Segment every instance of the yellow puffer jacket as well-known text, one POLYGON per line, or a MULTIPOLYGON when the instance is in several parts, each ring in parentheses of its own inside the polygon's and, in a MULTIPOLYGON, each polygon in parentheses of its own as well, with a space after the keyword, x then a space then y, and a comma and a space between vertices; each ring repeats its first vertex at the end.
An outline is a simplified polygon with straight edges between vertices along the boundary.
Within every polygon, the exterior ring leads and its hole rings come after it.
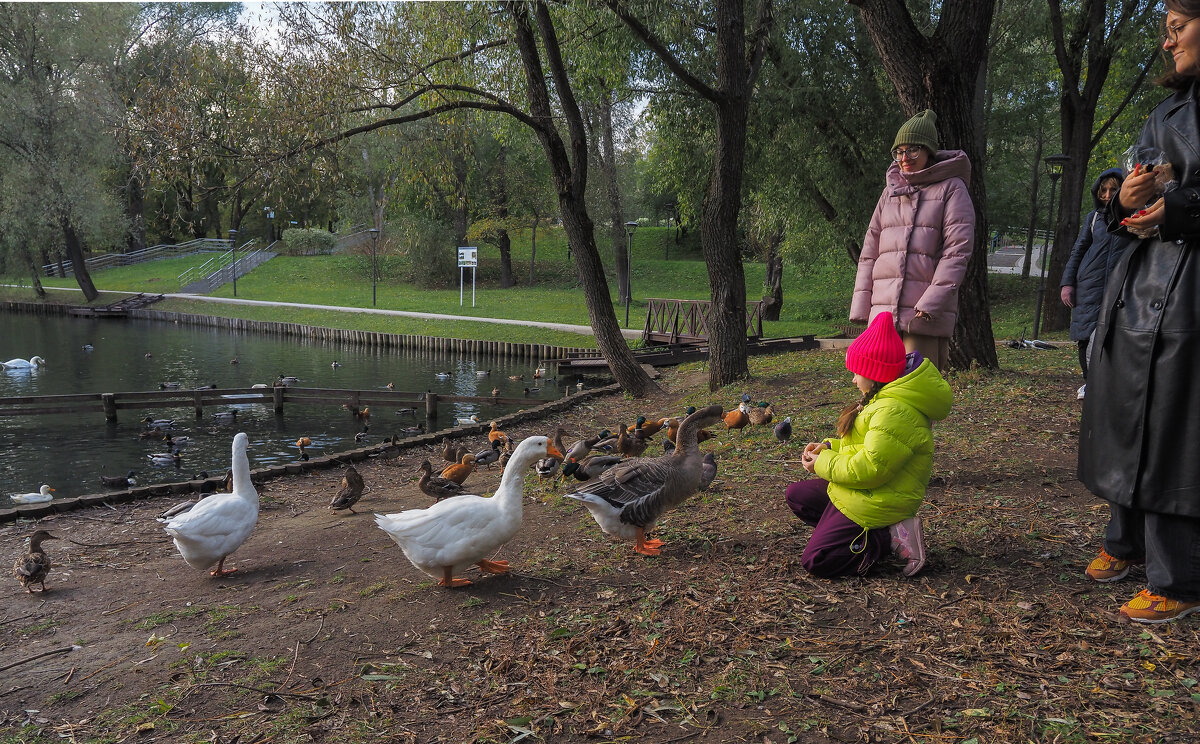
POLYGON ((828 492, 832 502, 844 515, 865 529, 884 527, 915 515, 923 500, 931 473, 933 448, 931 421, 945 418, 950 410, 953 396, 949 386, 927 358, 912 372, 884 386, 857 416, 851 432, 839 440, 829 440, 830 449, 823 449, 815 462, 815 473, 829 482, 828 492))

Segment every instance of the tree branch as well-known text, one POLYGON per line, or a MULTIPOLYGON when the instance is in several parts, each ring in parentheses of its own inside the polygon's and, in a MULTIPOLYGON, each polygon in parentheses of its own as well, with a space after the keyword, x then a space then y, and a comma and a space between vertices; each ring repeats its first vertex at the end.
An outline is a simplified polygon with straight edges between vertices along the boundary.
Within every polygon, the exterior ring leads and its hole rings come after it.
POLYGON ((1122 113, 1134 96, 1141 88, 1158 54, 1158 48, 1154 47, 1149 54, 1134 84, 1130 86, 1125 95, 1114 111, 1098 129, 1091 138, 1089 150, 1095 148, 1105 133, 1122 113))
POLYGON ((656 35, 651 32, 620 0, 605 0, 606 4, 630 29, 678 78, 704 98, 714 103, 718 102, 720 95, 717 90, 706 84, 690 72, 656 35))

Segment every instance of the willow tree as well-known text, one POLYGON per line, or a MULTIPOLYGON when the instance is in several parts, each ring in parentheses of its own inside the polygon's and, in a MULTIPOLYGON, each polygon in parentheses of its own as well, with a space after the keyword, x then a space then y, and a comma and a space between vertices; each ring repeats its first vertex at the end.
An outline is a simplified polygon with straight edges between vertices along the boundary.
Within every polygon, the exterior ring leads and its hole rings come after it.
MULTIPOLYGON (((642 397, 659 389, 632 356, 618 325, 586 202, 588 182, 587 133, 566 49, 560 39, 559 24, 546 1, 510 1, 497 6, 458 4, 412 4, 285 6, 280 13, 285 25, 277 40, 279 48, 263 49, 257 64, 271 87, 287 91, 288 105, 270 113, 277 128, 272 140, 285 155, 337 146, 367 132, 427 120, 451 122, 466 109, 505 115, 529 128, 539 142, 549 170, 597 343, 619 384, 631 395, 642 397)), ((554 12, 571 14, 570 6, 554 12)), ((583 43, 572 37, 567 44, 583 43)))

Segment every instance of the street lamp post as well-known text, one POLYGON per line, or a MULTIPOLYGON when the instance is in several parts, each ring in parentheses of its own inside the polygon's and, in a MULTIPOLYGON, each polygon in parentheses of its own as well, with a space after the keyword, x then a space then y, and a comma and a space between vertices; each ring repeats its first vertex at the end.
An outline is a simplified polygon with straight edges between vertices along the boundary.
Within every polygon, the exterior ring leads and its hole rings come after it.
POLYGON ((379 231, 377 228, 371 228, 369 231, 372 237, 372 305, 376 306, 376 291, 377 269, 376 257, 377 239, 379 231))
POLYGON ((632 254, 631 247, 633 234, 638 226, 637 221, 630 221, 625 223, 625 227, 627 235, 627 250, 625 266, 625 285, 626 289, 625 304, 625 327, 629 328, 629 308, 631 300, 632 291, 631 284, 631 258, 632 254))
POLYGON ((268 220, 268 228, 267 245, 270 246, 275 240, 273 229, 273 221, 275 214, 273 208, 269 207, 264 207, 264 211, 268 220))
POLYGON ((231 264, 233 288, 233 295, 237 298, 237 289, 236 285, 237 273, 237 257, 236 253, 237 247, 236 243, 238 231, 232 228, 229 231, 229 235, 231 250, 231 264))
POLYGON ((1071 160, 1070 156, 1063 154, 1057 154, 1046 157, 1043 161, 1048 165, 1051 182, 1051 186, 1047 234, 1044 242, 1041 260, 1041 269, 1037 294, 1036 312, 1033 324, 1033 340, 1038 340, 1039 336, 1043 307, 1047 269, 1047 262, 1050 246, 1050 236, 1056 232, 1056 225, 1054 220, 1055 210, 1056 184, 1062 173, 1063 167, 1071 160))

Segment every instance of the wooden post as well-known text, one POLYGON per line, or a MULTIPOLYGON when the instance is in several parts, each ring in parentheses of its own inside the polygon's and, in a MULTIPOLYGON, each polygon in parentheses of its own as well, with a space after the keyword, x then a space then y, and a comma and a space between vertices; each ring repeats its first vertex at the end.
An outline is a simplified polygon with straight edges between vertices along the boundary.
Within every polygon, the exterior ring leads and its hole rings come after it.
POLYGON ((115 395, 112 393, 101 394, 101 400, 103 405, 106 421, 113 423, 117 423, 117 412, 115 400, 115 395))
POLYGON ((437 395, 431 392, 427 392, 425 401, 426 405, 426 414, 427 422, 432 422, 436 421, 437 415, 437 395))
POLYGON ((275 386, 273 389, 273 401, 274 413, 277 415, 282 415, 283 411, 283 406, 284 390, 283 386, 275 386))

